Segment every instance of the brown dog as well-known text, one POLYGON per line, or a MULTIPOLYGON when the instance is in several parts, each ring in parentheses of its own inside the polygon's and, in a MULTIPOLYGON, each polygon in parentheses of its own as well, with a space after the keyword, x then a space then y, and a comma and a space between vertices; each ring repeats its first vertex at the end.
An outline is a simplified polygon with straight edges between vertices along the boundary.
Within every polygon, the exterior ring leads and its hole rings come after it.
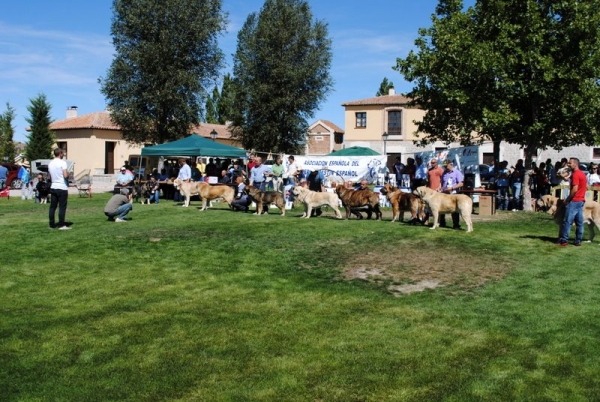
MULTIPOLYGON (((595 236, 595 227, 600 231, 600 203, 590 200, 586 200, 583 207, 584 223, 587 224, 590 232, 590 242, 592 242, 595 236)), ((547 212, 553 215, 554 220, 557 225, 562 225, 566 208, 563 200, 557 199, 555 204, 547 212)))
POLYGON ((473 232, 473 227, 471 218, 472 206, 472 199, 468 196, 464 194, 447 194, 438 192, 425 186, 421 186, 414 190, 413 194, 420 198, 424 202, 428 205, 433 217, 433 224, 430 229, 434 229, 439 225, 438 220, 439 214, 457 212, 459 213, 467 225, 467 232, 473 232))
MULTIPOLYGON (((346 219, 350 218, 351 213, 357 213, 356 210, 361 209, 366 209, 367 215, 367 219, 371 219, 372 212, 375 212, 376 219, 379 220, 382 218, 382 213, 379 206, 379 196, 375 193, 369 190, 355 190, 347 188, 341 184, 336 187, 336 192, 340 199, 346 211, 346 219)), ((359 218, 363 218, 361 214, 359 218)))
POLYGON ((285 201, 282 193, 274 191, 262 191, 256 187, 250 186, 246 186, 245 191, 250 198, 256 203, 257 209, 255 214, 260 215, 263 213, 263 207, 268 208, 271 204, 275 204, 281 212, 281 216, 285 216, 285 201))
POLYGON ((185 196, 184 207, 189 206, 189 200, 192 195, 199 195, 202 200, 202 206, 200 210, 202 211, 206 210, 208 202, 217 199, 224 199, 230 206, 233 201, 235 193, 234 189, 226 185, 213 185, 203 182, 183 182, 179 179, 175 179, 173 183, 178 190, 185 196))
POLYGON ((380 189, 380 193, 385 195, 392 206, 393 214, 393 218, 391 222, 395 222, 397 220, 404 221, 404 211, 410 211, 412 217, 411 221, 416 222, 422 222, 425 218, 424 205, 418 197, 411 193, 405 193, 390 184, 386 184, 380 189))

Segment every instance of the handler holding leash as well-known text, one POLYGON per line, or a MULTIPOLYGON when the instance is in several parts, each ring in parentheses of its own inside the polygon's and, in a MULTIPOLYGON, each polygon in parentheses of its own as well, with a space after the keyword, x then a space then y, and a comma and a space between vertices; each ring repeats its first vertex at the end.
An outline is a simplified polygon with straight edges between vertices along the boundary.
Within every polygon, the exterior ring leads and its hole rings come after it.
POLYGON ((583 224, 584 224, 583 208, 585 203, 585 196, 587 189, 587 180, 585 174, 579 169, 579 158, 570 158, 568 165, 571 170, 570 194, 564 201, 566 210, 559 235, 558 246, 567 246, 571 227, 574 222, 576 225, 576 238, 573 246, 581 246, 584 230, 583 224))
MULTIPOLYGON (((441 182, 442 188, 442 193, 452 194, 456 194, 459 189, 463 187, 464 176, 459 170, 454 168, 454 163, 450 159, 446 164, 446 169, 443 174, 441 182)), ((456 211, 451 214, 453 222, 453 229, 460 229, 460 215, 456 211)), ((445 227, 446 225, 445 218, 445 214, 440 214, 439 220, 440 222, 440 226, 445 227)))
POLYGON ((250 173, 250 178, 249 185, 259 189, 262 191, 265 191, 265 180, 266 176, 270 176, 273 174, 270 167, 262 164, 262 157, 255 157, 254 160, 255 164, 250 173))

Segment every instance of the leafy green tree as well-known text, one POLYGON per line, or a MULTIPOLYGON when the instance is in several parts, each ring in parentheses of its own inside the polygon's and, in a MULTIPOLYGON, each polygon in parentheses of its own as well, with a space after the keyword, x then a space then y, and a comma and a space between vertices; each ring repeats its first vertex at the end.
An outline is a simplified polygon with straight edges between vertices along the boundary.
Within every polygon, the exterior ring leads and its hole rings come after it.
POLYGON ((51 112, 51 105, 47 100, 45 94, 39 94, 36 98, 30 99, 30 104, 27 108, 31 116, 26 119, 30 126, 30 132, 27 137, 25 152, 25 156, 27 160, 32 161, 38 159, 47 159, 52 158, 52 148, 55 142, 55 138, 54 134, 49 127, 52 121, 50 116, 51 112))
POLYGON ((219 116, 217 107, 220 96, 218 88, 215 86, 212 93, 212 96, 208 97, 206 102, 205 111, 206 119, 206 123, 219 124, 219 116))
POLYGON ((217 104, 217 108, 219 119, 219 124, 225 124, 229 121, 232 121, 232 116, 234 116, 235 110, 235 93, 233 87, 233 81, 230 74, 226 74, 224 77, 223 83, 220 95, 217 104))
POLYGON ((100 79, 101 89, 107 100, 113 121, 121 127, 125 140, 135 143, 161 143, 180 138, 189 133, 191 126, 200 123, 209 87, 214 83, 223 64, 223 54, 217 44, 218 35, 225 29, 226 15, 222 12, 222 0, 113 0, 114 15, 111 29, 116 55, 105 79, 100 79))
POLYGON ((594 144, 599 137, 600 121, 600 53, 597 49, 600 38, 600 9, 595 2, 579 0, 481 0, 464 12, 461 0, 440 0, 430 28, 419 30, 419 37, 416 41, 417 51, 411 53, 404 59, 398 59, 396 68, 408 81, 416 83, 409 95, 427 113, 417 128, 426 134, 420 140, 424 144, 439 140, 447 142, 458 141, 465 144, 492 139, 494 143, 495 159, 498 160, 500 140, 522 145, 529 157, 535 149, 560 148, 578 144, 594 144), (481 135, 477 138, 471 137, 473 131, 481 135))
POLYGON ((381 84, 379 89, 376 94, 377 97, 384 95, 388 95, 389 93, 390 88, 393 88, 394 86, 393 82, 389 81, 388 81, 387 77, 384 77, 381 84))
POLYGON ((331 90, 332 82, 329 72, 331 61, 331 42, 326 24, 314 19, 308 2, 301 0, 266 0, 259 14, 253 13, 249 15, 238 35, 238 42, 234 60, 234 76, 235 110, 231 118, 234 127, 233 135, 247 149, 267 150, 277 152, 296 152, 305 143, 308 124, 307 119, 312 118, 320 103, 331 90))
POLYGON ((14 162, 15 156, 15 145, 13 139, 15 133, 13 122, 16 116, 15 109, 11 107, 7 101, 6 106, 6 110, 0 116, 0 160, 7 162, 14 162))

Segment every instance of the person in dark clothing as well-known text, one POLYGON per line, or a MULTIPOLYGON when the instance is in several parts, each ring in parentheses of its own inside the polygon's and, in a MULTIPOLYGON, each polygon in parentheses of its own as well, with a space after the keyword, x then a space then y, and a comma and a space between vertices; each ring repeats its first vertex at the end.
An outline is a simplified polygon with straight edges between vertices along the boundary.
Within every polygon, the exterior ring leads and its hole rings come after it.
MULTIPOLYGON (((309 190, 317 192, 323 192, 324 190, 323 185, 323 181, 320 174, 319 170, 315 169, 309 175, 307 179, 308 185, 309 190)), ((311 215, 313 217, 317 217, 321 215, 322 211, 320 207, 312 210, 311 215)))

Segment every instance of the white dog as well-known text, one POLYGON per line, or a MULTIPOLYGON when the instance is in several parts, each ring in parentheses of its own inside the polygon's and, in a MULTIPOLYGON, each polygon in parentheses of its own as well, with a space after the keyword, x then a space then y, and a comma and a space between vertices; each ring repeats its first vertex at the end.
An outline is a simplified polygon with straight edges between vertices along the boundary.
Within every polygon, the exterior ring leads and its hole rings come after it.
POLYGON ((296 186, 291 190, 296 197, 296 199, 304 204, 304 211, 302 218, 309 219, 313 208, 317 208, 328 204, 335 212, 338 219, 343 219, 338 207, 339 201, 337 194, 330 192, 316 192, 300 186, 296 186))

